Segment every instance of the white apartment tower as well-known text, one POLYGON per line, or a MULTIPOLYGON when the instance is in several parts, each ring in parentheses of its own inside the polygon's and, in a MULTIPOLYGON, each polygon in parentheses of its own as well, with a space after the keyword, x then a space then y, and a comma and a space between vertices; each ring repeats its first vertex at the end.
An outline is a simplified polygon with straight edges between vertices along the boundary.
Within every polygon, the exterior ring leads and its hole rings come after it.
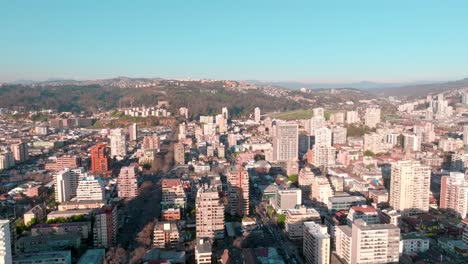
POLYGON ((304 222, 303 246, 303 250, 305 259, 307 264, 330 264, 330 236, 327 231, 327 226, 321 225, 314 222, 304 222))
POLYGON ((218 190, 216 187, 204 185, 197 191, 196 202, 196 238, 224 239, 224 206, 219 198, 218 190))
POLYGON ((440 201, 440 208, 450 209, 463 219, 467 217, 468 211, 468 176, 463 173, 459 172, 451 172, 449 176, 443 176, 441 180, 440 201))
POLYGON ((254 110, 254 122, 256 123, 260 123, 261 113, 261 111, 259 107, 256 107, 254 110))
POLYGON ((137 181, 136 168, 132 166, 128 166, 128 167, 125 166, 121 168, 117 181, 118 197, 125 198, 133 198, 137 196, 138 194, 138 188, 137 181))
POLYGON ((391 172, 390 195, 389 203, 393 209, 401 211, 402 215, 412 215, 429 211, 429 206, 430 182, 431 170, 429 166, 421 165, 420 161, 406 160, 392 163, 391 172))
POLYGON ((357 111, 347 111, 346 114, 346 123, 349 124, 357 123, 361 120, 359 120, 359 115, 357 111))
POLYGON ((137 141, 138 135, 138 127, 136 123, 132 123, 134 124, 130 125, 129 130, 129 140, 132 141, 137 141))
POLYGON ((98 177, 90 176, 84 178, 78 183, 77 194, 76 199, 79 201, 83 201, 104 200, 105 198, 105 185, 102 179, 98 177))
POLYGON ((356 219, 350 228, 348 225, 337 226, 335 230, 335 245, 337 255, 346 263, 350 264, 373 263, 398 263, 399 259, 399 251, 400 229, 394 225, 390 224, 368 224, 362 219, 356 219))
POLYGON ((274 160, 279 161, 296 161, 298 158, 298 126, 296 123, 288 122, 281 122, 276 124, 276 131, 275 136, 273 139, 273 154, 274 160))
POLYGON ((117 156, 118 157, 125 157, 127 153, 126 143, 126 139, 125 135, 122 130, 123 129, 112 129, 110 134, 111 156, 113 157, 117 156))
POLYGON ((380 108, 373 107, 371 108, 367 108, 365 114, 365 125, 371 128, 375 128, 377 125, 381 120, 381 112, 380 108))
POLYGON ((0 264, 8 264, 13 263, 12 257, 11 240, 10 221, 8 220, 2 220, 4 219, 0 220, 0 264))
POLYGON ((229 193, 229 210, 232 215, 245 215, 249 213, 249 176, 247 172, 244 167, 239 165, 235 166, 231 166, 227 173, 227 177, 229 193))

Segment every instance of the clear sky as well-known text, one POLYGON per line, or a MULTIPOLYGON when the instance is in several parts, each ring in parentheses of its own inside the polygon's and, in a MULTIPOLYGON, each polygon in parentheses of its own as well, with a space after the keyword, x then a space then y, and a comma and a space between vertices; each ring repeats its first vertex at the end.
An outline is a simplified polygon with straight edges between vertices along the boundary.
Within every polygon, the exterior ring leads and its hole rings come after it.
POLYGON ((319 82, 342 82, 368 80, 386 82, 428 80, 449 80, 468 77, 468 1, 456 0, 394 0, 390 1, 330 0, 317 1, 271 0, 216 0, 121 1, 117 0, 0 0, 0 81, 23 79, 73 78, 78 79, 103 78, 119 76, 144 77, 279 80, 289 80, 319 82))

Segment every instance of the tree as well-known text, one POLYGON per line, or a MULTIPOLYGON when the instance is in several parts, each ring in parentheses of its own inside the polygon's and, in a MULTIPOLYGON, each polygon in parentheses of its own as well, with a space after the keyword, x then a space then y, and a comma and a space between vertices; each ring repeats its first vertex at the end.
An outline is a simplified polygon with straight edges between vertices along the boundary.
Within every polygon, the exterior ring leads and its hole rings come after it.
POLYGON ((371 157, 375 155, 372 151, 368 150, 367 149, 364 153, 364 156, 370 156, 371 157))
POLYGON ((285 224, 286 216, 287 215, 281 214, 277 216, 277 223, 280 228, 284 228, 285 224))

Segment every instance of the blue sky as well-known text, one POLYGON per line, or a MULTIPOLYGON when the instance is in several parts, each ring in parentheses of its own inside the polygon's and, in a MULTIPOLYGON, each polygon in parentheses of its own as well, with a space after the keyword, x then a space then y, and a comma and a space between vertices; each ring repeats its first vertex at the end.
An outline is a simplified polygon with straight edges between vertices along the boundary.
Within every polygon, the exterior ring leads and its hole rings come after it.
POLYGON ((282 80, 320 82, 346 82, 366 80, 384 82, 395 82, 425 80, 450 80, 468 77, 468 1, 433 0, 391 1, 332 1, 262 1, 223 1, 199 0, 135 1, 103 0, 97 1, 29 0, 0 0, 0 81, 23 79, 73 78, 78 79, 104 78, 118 76, 144 77, 282 80))

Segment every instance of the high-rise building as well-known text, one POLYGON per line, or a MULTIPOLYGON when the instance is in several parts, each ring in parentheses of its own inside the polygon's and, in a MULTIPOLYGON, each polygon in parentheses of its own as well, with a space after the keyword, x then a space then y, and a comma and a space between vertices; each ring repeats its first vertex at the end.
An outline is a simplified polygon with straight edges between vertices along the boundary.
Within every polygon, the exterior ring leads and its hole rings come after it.
POLYGON ((468 176, 463 173, 459 172, 451 172, 449 176, 442 176, 441 180, 440 201, 440 208, 449 209, 456 213, 460 217, 463 219, 467 217, 468 211, 468 176))
POLYGON ((222 110, 222 115, 227 121, 229 118, 228 108, 227 107, 223 107, 222 110))
POLYGON ((219 197, 219 193, 218 186, 212 183, 210 185, 204 184, 198 189, 196 197, 196 237, 199 238, 220 239, 224 239, 224 206, 219 197))
POLYGON ((307 264, 326 264, 330 263, 330 236, 327 231, 327 226, 321 225, 317 223, 313 222, 304 222, 303 241, 303 247, 304 257, 307 264))
POLYGON ((177 179, 162 179, 161 183, 162 193, 161 205, 163 209, 172 208, 185 208, 186 204, 186 197, 181 180, 176 178, 177 179))
POLYGON ((65 155, 56 158, 55 162, 50 162, 45 164, 45 170, 56 171, 60 171, 65 169, 66 168, 73 168, 81 166, 81 158, 78 156, 65 155))
POLYGON ((25 143, 19 143, 15 144, 12 144, 10 147, 13 154, 14 158, 17 163, 20 163, 25 161, 29 158, 28 151, 28 145, 25 143))
POLYGON ((174 160, 175 164, 179 165, 181 164, 185 164, 185 148, 183 143, 179 142, 174 144, 174 160))
POLYGON ((116 244, 117 237, 118 219, 118 215, 117 206, 112 206, 106 205, 96 211, 95 215, 95 219, 93 227, 93 239, 95 248, 108 248, 116 244))
POLYGON ((347 129, 344 127, 334 127, 332 130, 332 143, 333 145, 340 144, 346 144, 347 140, 347 129))
POLYGON ((315 142, 314 146, 321 146, 330 147, 332 144, 332 131, 327 127, 321 127, 323 128, 316 129, 315 132, 315 142))
POLYGON ((375 128, 377 125, 377 124, 381 122, 381 112, 380 108, 373 107, 371 108, 367 108, 365 114, 365 125, 371 128, 375 128))
POLYGON ((346 122, 347 124, 351 124, 356 123, 360 121, 359 119, 359 115, 357 111, 347 111, 346 114, 346 122))
POLYGON ((112 129, 110 133, 110 140, 111 156, 114 157, 125 157, 127 153, 126 139, 125 134, 124 134, 122 129, 112 129))
POLYGON ((229 193, 229 210, 232 216, 236 214, 240 216, 244 215, 249 214, 249 177, 248 173, 245 168, 240 165, 231 166, 227 172, 227 178, 229 193))
POLYGON ((138 194, 138 188, 137 179, 136 168, 132 166, 125 166, 121 168, 117 181, 118 197, 123 198, 133 198, 137 196, 138 194))
POLYGON ((315 203, 324 205, 328 203, 329 198, 334 196, 334 193, 331 185, 328 179, 324 176, 318 176, 313 179, 311 186, 311 190, 310 199, 315 203))
POLYGON ((389 203, 393 209, 401 211, 402 215, 412 215, 429 211, 430 183, 431 170, 429 166, 421 165, 420 161, 406 160, 392 163, 391 170, 390 195, 389 203))
POLYGON ((326 167, 337 164, 336 163, 336 150, 334 147, 326 146, 314 146, 313 151, 313 164, 318 167, 326 167))
POLYGON ((385 151, 385 145, 383 141, 384 139, 384 135, 379 133, 373 132, 371 133, 366 133, 364 136, 364 151, 370 151, 374 153, 381 153, 385 151))
POLYGON ((289 239, 298 241, 303 239, 303 232, 304 222, 312 221, 320 223, 321 221, 320 213, 316 210, 312 208, 307 208, 304 206, 300 206, 300 207, 293 209, 286 210, 285 229, 289 239))
POLYGON ((146 150, 155 150, 159 149, 159 147, 160 141, 158 135, 154 134, 153 135, 145 136, 144 135, 143 142, 143 148, 146 150))
POLYGON ((277 161, 294 161, 298 160, 298 127, 297 123, 287 122, 276 123, 276 131, 275 135, 273 139, 273 159, 277 161))
POLYGON ((451 169, 455 171, 457 171, 464 172, 467 167, 468 169, 468 153, 464 151, 462 151, 452 154, 451 161, 451 169))
POLYGON ((59 203, 67 202, 68 201, 73 197, 71 183, 72 185, 72 176, 69 171, 70 170, 65 170, 58 172, 55 176, 55 201, 59 203))
POLYGON ((7 150, 5 150, 1 153, 0 154, 0 170, 7 169, 11 168, 15 166, 15 160, 13 155, 11 151, 7 150))
POLYGON ((133 124, 129 126, 129 140, 132 141, 137 141, 138 135, 138 127, 136 123, 133 123, 133 124))
POLYGON ((111 160, 109 154, 109 149, 108 149, 106 144, 98 144, 90 148, 91 158, 91 167, 90 171, 95 174, 107 174, 110 172, 111 160))
POLYGON ((326 126, 326 121, 324 117, 320 116, 313 116, 309 121, 309 125, 308 129, 309 135, 314 136, 316 130, 325 126, 326 126))
POLYGON ((189 109, 185 107, 181 107, 180 109, 179 107, 179 115, 187 119, 189 114, 189 109))
POLYGON ((76 200, 79 201, 85 201, 104 200, 105 198, 105 184, 101 178, 92 176, 88 176, 79 181, 77 190, 76 191, 76 200))
POLYGON ((352 206, 349 211, 347 217, 347 222, 350 227, 354 221, 358 219, 362 219, 368 224, 378 224, 380 223, 380 219, 379 215, 377 211, 374 207, 365 205, 361 205, 363 206, 352 206))
POLYGON ((256 107, 254 110, 254 122, 256 123, 260 123, 261 115, 261 111, 259 107, 256 107))
POLYGON ((390 224, 367 224, 362 218, 354 221, 351 227, 346 225, 337 226, 335 230, 335 242, 336 254, 342 259, 344 263, 352 264, 369 263, 398 263, 399 259, 399 250, 400 230, 397 226, 390 224))
POLYGON ((0 263, 5 264, 13 263, 12 256, 12 243, 11 239, 10 222, 9 220, 0 220, 0 263))
POLYGON ((311 185, 315 177, 314 173, 311 171, 310 167, 305 167, 301 169, 300 170, 298 176, 298 186, 301 190, 302 192, 302 196, 303 201, 306 198, 310 197, 311 187, 311 185))

